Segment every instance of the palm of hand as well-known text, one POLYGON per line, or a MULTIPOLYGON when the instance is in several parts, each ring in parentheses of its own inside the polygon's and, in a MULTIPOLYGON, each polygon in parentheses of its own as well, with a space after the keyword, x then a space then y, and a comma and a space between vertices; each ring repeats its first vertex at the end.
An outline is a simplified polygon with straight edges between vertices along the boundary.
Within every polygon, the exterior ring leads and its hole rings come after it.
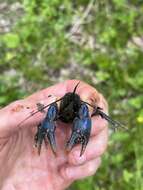
POLYGON ((5 139, 6 143, 4 148, 0 155, 3 159, 1 160, 1 164, 5 169, 7 164, 7 171, 12 171, 9 173, 4 172, 6 177, 8 177, 7 184, 4 186, 8 188, 6 189, 11 189, 8 187, 12 186, 16 189, 30 189, 39 190, 42 186, 45 189, 61 189, 58 187, 62 187, 62 189, 67 186, 72 182, 65 181, 61 174, 60 170, 63 166, 67 164, 68 159, 65 150, 64 146, 67 139, 67 126, 58 126, 56 132, 56 138, 58 135, 57 144, 57 156, 54 155, 49 145, 47 147, 43 142, 40 157, 37 152, 37 149, 33 147, 34 143, 33 139, 35 132, 35 127, 30 128, 22 129, 14 134, 9 139, 5 139), (51 183, 47 183, 48 180, 51 183))

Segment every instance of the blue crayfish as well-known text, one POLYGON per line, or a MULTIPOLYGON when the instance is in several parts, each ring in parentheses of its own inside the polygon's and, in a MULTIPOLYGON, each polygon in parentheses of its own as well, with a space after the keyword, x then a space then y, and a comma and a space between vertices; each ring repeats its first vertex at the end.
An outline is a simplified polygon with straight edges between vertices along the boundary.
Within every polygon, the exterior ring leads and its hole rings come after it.
POLYGON ((38 149, 39 155, 41 149, 42 143, 48 139, 50 145, 53 152, 56 153, 56 142, 55 138, 56 122, 57 120, 61 120, 62 122, 69 123, 73 123, 72 127, 72 131, 70 139, 67 141, 66 148, 70 151, 75 145, 80 143, 81 145, 81 149, 80 156, 83 154, 88 143, 90 137, 91 127, 92 126, 91 117, 96 116, 94 115, 99 115, 110 123, 116 128, 116 127, 121 125, 119 122, 112 120, 112 118, 103 112, 101 108, 95 105, 92 105, 82 100, 81 100, 80 96, 76 93, 76 90, 79 84, 80 83, 78 83, 73 90, 73 92, 69 92, 67 93, 61 98, 52 103, 49 104, 45 106, 41 104, 41 108, 33 114, 31 115, 37 114, 40 110, 41 112, 46 108, 48 108, 47 111, 46 115, 43 121, 38 125, 37 132, 35 135, 35 144, 38 149), (90 116, 89 111, 89 107, 90 106, 93 108, 93 112, 90 116), (57 103, 57 102, 60 102, 59 107, 57 103))

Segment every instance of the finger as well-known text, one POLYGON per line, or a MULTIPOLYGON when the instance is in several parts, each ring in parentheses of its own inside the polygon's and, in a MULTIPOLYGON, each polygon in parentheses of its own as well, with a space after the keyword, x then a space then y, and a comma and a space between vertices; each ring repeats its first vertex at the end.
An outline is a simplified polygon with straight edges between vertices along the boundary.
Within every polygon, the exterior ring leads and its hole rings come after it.
POLYGON ((102 94, 99 93, 94 87, 90 86, 90 85, 78 80, 69 80, 65 82, 67 83, 66 87, 67 85, 67 90, 65 91, 70 92, 72 92, 74 88, 77 84, 79 82, 80 82, 76 90, 76 93, 80 95, 81 99, 82 100, 86 102, 91 103, 93 105, 97 105, 102 108, 103 108, 103 112, 104 110, 107 114, 108 107, 107 103, 105 99, 102 94))
POLYGON ((39 112, 37 114, 33 115, 33 113, 37 111, 37 107, 36 104, 39 103, 46 105, 55 101, 56 99, 57 101, 57 97, 62 96, 66 93, 66 86, 65 81, 64 83, 60 83, 40 91, 35 93, 32 95, 23 100, 19 100, 14 102, 10 104, 4 108, 0 110, 0 119, 1 123, 0 128, 0 133, 2 137, 4 133, 5 134, 7 135, 10 132, 12 132, 24 126, 29 126, 38 125, 43 118, 44 118, 44 114, 39 112))
POLYGON ((104 119, 99 116, 94 116, 92 119, 92 125, 91 132, 91 136, 95 136, 96 135, 106 128, 107 128, 108 124, 108 122, 104 119))
MULTIPOLYGON (((7 134, 16 130, 19 129, 24 126, 35 125, 39 124, 42 119, 44 118, 45 114, 40 112, 34 115, 31 114, 36 111, 37 111, 37 107, 36 104, 37 102, 30 100, 24 99, 26 100, 19 100, 14 102, 10 104, 4 108, 0 110, 0 119, 1 123, 0 128, 0 133, 2 137, 5 133, 7 134), (29 118, 26 120, 24 119, 29 118), (21 126, 20 124, 21 122, 21 126), (23 121, 25 122, 22 122, 23 121)), ((54 101, 55 101, 55 97, 50 97, 50 98, 45 100, 39 101, 44 104, 48 104, 54 101)))
POLYGON ((67 91, 67 86, 66 82, 62 82, 64 83, 61 83, 54 85, 42 90, 35 93, 27 97, 28 100, 33 100, 31 101, 35 100, 33 101, 38 101, 43 99, 44 100, 48 98, 53 96, 60 97, 64 96, 64 95, 67 91))
POLYGON ((65 93, 69 92, 73 92, 74 89, 78 82, 79 84, 77 88, 76 93, 77 93, 81 96, 81 100, 83 96, 83 99, 88 99, 88 97, 92 95, 93 96, 94 94, 95 98, 97 95, 97 100, 99 94, 96 89, 91 86, 87 84, 82 81, 78 80, 68 80, 66 81, 47 88, 35 93, 32 95, 28 97, 28 99, 37 100, 45 99, 50 95, 58 96, 60 97, 64 96, 65 93))
POLYGON ((23 100, 19 100, 12 103, 4 108, 0 110, 0 119, 1 123, 0 128, 0 132, 1 136, 5 136, 6 135, 10 132, 12 132, 16 130, 23 126, 30 126, 39 124, 42 119, 43 119, 44 115, 43 113, 38 112, 37 114, 33 115, 34 112, 37 111, 37 106, 35 105, 39 102, 45 105, 46 105, 55 101, 58 96, 63 96, 66 92, 66 86, 65 82, 64 82, 45 89, 35 93, 32 95, 23 100))
POLYGON ((80 155, 81 146, 79 144, 77 147, 73 148, 73 149, 69 154, 68 158, 68 162, 73 165, 79 165, 96 158, 102 155, 105 151, 107 147, 108 135, 108 131, 107 127, 103 130, 97 135, 93 137, 91 137, 89 143, 87 145, 86 149, 84 153, 80 158, 79 154, 80 155))
MULTIPOLYGON (((0 131, 2 130, 9 131, 16 129, 16 128, 19 124, 19 123, 25 119, 24 125, 22 126, 26 126, 38 124, 38 122, 40 122, 43 117, 43 115, 42 113, 38 113, 34 115, 31 114, 32 111, 32 114, 35 110, 36 109, 37 111, 36 103, 37 103, 41 100, 43 100, 44 104, 46 105, 53 102, 49 100, 56 96, 63 96, 68 90, 73 91, 72 87, 75 87, 75 82, 77 85, 77 81, 75 80, 68 80, 68 81, 53 86, 49 88, 43 90, 32 95, 28 97, 24 100, 20 100, 13 103, 8 106, 7 107, 0 110, 0 118, 1 122, 0 131), (26 120, 27 117, 31 117, 29 118, 26 120), (52 95, 50 98, 49 95, 52 95)), ((83 82, 81 82, 80 87, 81 94, 84 94, 86 89, 91 92, 95 91, 95 89, 88 85, 83 82)))
MULTIPOLYGON (((91 104, 94 106, 98 106, 101 107, 103 112, 108 114, 108 105, 105 99, 102 94, 99 93, 96 89, 89 85, 81 81, 80 81, 79 85, 76 90, 76 94, 77 93, 80 95, 81 99, 82 100, 91 104)), ((98 132, 102 130, 106 127, 108 122, 100 116, 96 116, 92 117, 92 124, 91 135, 97 134, 98 132)), ((79 81, 80 80, 68 80, 67 83, 67 92, 71 92, 79 81)), ((93 109, 89 108, 92 114, 93 109)))
POLYGON ((69 179, 73 180, 82 179, 89 176, 94 175, 97 170, 99 167, 101 162, 101 158, 97 158, 93 160, 91 160, 87 162, 83 165, 79 166, 72 166, 66 167, 61 169, 61 175, 62 175, 64 179, 69 180, 69 179))

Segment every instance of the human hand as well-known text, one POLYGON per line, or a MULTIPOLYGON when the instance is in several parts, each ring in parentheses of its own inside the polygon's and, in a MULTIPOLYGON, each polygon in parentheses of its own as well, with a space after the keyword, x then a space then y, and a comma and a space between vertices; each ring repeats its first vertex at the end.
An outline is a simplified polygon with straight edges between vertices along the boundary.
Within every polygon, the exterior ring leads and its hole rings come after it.
MULTIPOLYGON (((20 126, 17 125, 30 114, 33 110, 36 110, 36 103, 40 102, 45 105, 54 101, 56 97, 61 97, 68 92, 72 92, 78 81, 76 80, 69 80, 67 81, 53 86, 36 93, 23 100, 19 100, 11 104, 0 110, 0 165, 1 170, 0 175, 0 189, 5 190, 11 190, 15 189, 22 190, 32 189, 37 190, 62 190, 68 187, 74 180, 81 179, 85 177, 93 175, 99 167, 101 160, 101 155, 104 153, 107 146, 108 135, 107 122, 99 116, 93 117, 92 122, 91 137, 84 153, 81 157, 79 156, 81 147, 79 144, 73 148, 71 152, 67 153, 65 150, 65 144, 69 138, 70 134, 69 126, 59 121, 56 130, 57 156, 55 156, 48 145, 47 149, 43 143, 40 156, 38 155, 36 150, 33 146, 34 142, 34 136, 37 129, 36 127, 44 117, 44 113, 38 113, 27 120, 20 126), (49 95, 53 95, 50 98, 49 95)), ((81 82, 76 91, 83 100, 95 100, 96 104, 102 108, 104 112, 107 112, 107 103, 101 94, 97 92, 94 88, 83 82, 81 82)))

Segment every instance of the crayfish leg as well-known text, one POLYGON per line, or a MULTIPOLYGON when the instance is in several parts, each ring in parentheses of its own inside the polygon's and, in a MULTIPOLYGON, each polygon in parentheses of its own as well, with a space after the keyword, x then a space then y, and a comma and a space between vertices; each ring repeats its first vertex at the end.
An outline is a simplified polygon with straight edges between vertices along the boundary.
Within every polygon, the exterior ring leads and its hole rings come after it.
POLYGON ((116 131, 119 127, 125 129, 123 130, 128 130, 123 124, 119 122, 114 120, 108 115, 102 111, 102 108, 98 107, 96 107, 93 112, 91 116, 91 117, 94 116, 100 115, 101 117, 102 118, 109 122, 113 127, 113 130, 116 131))
POLYGON ((51 148, 54 154, 56 155, 56 150, 57 150, 56 146, 55 135, 55 131, 47 133, 47 137, 49 141, 51 148))

